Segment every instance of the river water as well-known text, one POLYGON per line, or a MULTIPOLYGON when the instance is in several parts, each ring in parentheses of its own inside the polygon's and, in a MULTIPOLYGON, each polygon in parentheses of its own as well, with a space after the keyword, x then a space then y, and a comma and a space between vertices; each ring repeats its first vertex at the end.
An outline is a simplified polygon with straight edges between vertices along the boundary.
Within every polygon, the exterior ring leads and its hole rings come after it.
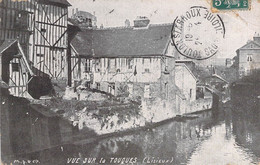
MULTIPOLYGON (((34 113, 26 106, 20 106, 27 103, 20 103, 16 106, 11 99, 8 106, 3 106, 6 102, 1 107, 1 155, 2 163, 23 164, 44 164, 51 165, 76 164, 87 164, 87 161, 96 164, 103 162, 103 164, 131 163, 138 164, 174 164, 179 165, 183 164, 194 165, 245 165, 254 164, 258 165, 260 161, 260 117, 259 113, 244 113, 238 110, 242 107, 234 107, 231 103, 226 107, 197 113, 198 118, 178 121, 169 121, 159 126, 147 129, 137 131, 118 136, 109 137, 90 142, 87 139, 92 136, 86 135, 84 139, 73 136, 76 130, 65 128, 66 123, 56 118, 47 118, 34 113)), ((249 111, 247 108, 242 110, 249 111)))

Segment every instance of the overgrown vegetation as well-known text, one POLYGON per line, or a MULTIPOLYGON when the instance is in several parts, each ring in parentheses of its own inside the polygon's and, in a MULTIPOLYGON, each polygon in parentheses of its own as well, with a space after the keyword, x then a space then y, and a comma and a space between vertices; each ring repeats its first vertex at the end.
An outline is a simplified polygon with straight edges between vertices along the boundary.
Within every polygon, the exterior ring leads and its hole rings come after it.
POLYGON ((52 108, 53 109, 65 110, 63 111, 67 112, 72 110, 80 110, 86 107, 89 109, 95 109, 97 104, 97 102, 93 101, 88 101, 72 100, 65 100, 59 97, 52 97, 50 101, 46 103, 48 107, 52 108))
POLYGON ((118 88, 118 96, 121 97, 128 97, 129 96, 129 92, 128 87, 126 84, 120 84, 118 88))
POLYGON ((121 123, 129 121, 132 117, 136 117, 140 116, 140 109, 139 107, 140 103, 126 99, 123 102, 122 100, 115 97, 102 101, 91 101, 69 100, 65 100, 59 97, 54 97, 49 101, 44 104, 52 110, 64 115, 64 117, 68 119, 72 116, 75 120, 79 120, 78 115, 81 114, 87 114, 88 112, 92 112, 91 113, 92 118, 96 118, 101 124, 102 129, 104 126, 108 127, 108 126, 112 127, 116 124, 121 124, 121 123), (115 124, 114 122, 109 123, 109 118, 110 120, 113 116, 117 116, 118 120, 115 124))
POLYGON ((247 76, 243 77, 240 81, 244 82, 259 83, 260 83, 260 69, 253 71, 253 73, 247 76))

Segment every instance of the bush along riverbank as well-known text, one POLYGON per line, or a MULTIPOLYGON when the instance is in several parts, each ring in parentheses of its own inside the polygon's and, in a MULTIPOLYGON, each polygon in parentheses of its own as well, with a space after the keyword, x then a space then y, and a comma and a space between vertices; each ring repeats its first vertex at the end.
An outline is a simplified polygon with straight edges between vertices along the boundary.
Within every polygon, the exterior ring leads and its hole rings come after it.
POLYGON ((90 130, 95 132, 97 135, 101 135, 125 131, 146 126, 150 126, 156 123, 162 122, 166 120, 172 119, 179 114, 169 103, 163 100, 157 99, 146 99, 135 101, 125 98, 111 98, 101 101, 71 100, 67 100, 60 98, 52 98, 52 99, 44 103, 47 108, 52 111, 60 115, 61 117, 70 122, 73 127, 81 132, 85 132, 90 130))
POLYGON ((85 126, 89 129, 93 129, 97 134, 104 134, 116 132, 121 131, 132 128, 143 126, 145 125, 144 121, 145 121, 141 114, 141 108, 139 104, 131 102, 122 103, 118 102, 118 103, 114 102, 112 103, 107 103, 106 106, 98 106, 96 110, 90 111, 89 112, 87 108, 84 108, 75 115, 70 117, 69 121, 72 121, 73 125, 78 127, 79 130, 84 129, 85 126))
POLYGON ((142 127, 165 120, 175 117, 174 110, 167 111, 167 103, 157 100, 143 100, 137 99, 131 100, 128 98, 121 98, 111 97, 101 101, 77 100, 73 99, 69 100, 57 97, 54 97, 49 100, 42 101, 38 101, 37 104, 41 104, 47 107, 51 111, 55 112, 65 119, 69 121, 76 129, 84 131, 84 129, 89 130, 93 130, 96 134, 101 135, 124 131, 131 129, 142 127))
POLYGON ((89 129, 94 130, 98 134, 104 134, 116 132, 121 131, 132 128, 144 126, 145 124, 145 120, 141 113, 141 104, 140 100, 138 101, 133 101, 129 99, 125 98, 107 98, 104 100, 100 101, 74 100, 76 99, 68 100, 58 97, 54 97, 49 100, 45 101, 37 101, 36 104, 41 104, 47 107, 51 111, 55 112, 65 119, 70 121, 73 126, 80 130, 89 129))
MULTIPOLYGON (((84 132, 87 130, 93 130, 96 134, 101 135, 125 131, 131 129, 147 126, 167 120, 176 117, 176 115, 182 115, 186 113, 190 113, 191 111, 185 110, 181 105, 181 110, 176 110, 176 106, 175 102, 169 99, 161 99, 157 97, 143 98, 116 97, 94 91, 83 90, 85 91, 80 91, 80 95, 78 101, 76 95, 67 99, 59 97, 54 97, 49 100, 41 101, 37 102, 40 104, 44 104, 49 109, 54 112, 55 112, 68 121, 73 125, 73 127, 84 132)), ((194 106, 194 110, 192 112, 195 111, 205 110, 211 108, 206 106, 197 106, 199 107, 194 106)), ((203 103, 196 102, 198 105, 207 104, 213 99, 207 100, 206 99, 206 103, 202 102, 203 103)))

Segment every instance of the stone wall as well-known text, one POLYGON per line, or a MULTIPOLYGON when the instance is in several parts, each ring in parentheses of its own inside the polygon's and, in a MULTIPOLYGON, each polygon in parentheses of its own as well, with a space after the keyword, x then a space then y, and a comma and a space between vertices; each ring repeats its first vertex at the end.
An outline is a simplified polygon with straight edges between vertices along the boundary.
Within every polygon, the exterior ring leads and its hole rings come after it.
POLYGON ((142 115, 145 119, 145 121, 151 123, 155 123, 160 122, 164 120, 170 119, 176 116, 176 109, 172 107, 175 107, 175 102, 173 101, 163 100, 159 98, 155 98, 153 99, 144 99, 142 102, 142 110, 141 108, 142 115))
POLYGON ((142 127, 148 124, 157 123, 165 120, 170 119, 176 116, 175 109, 170 109, 175 105, 168 101, 162 100, 159 98, 152 99, 150 98, 144 98, 140 107, 139 106, 138 114, 132 114, 133 108, 129 108, 126 113, 122 116, 121 112, 117 111, 110 115, 99 117, 104 110, 100 110, 88 112, 84 110, 78 113, 78 117, 71 120, 74 126, 76 126, 81 130, 85 128, 92 130, 99 135, 124 131, 131 129, 138 128, 142 127))
POLYGON ((177 107, 179 110, 179 114, 177 115, 182 115, 184 114, 191 113, 204 110, 211 109, 212 107, 213 101, 212 97, 210 98, 201 98, 191 102, 188 100, 183 100, 179 98, 177 102, 178 107, 177 107))
POLYGON ((177 67, 176 68, 175 79, 176 84, 184 95, 185 97, 191 101, 194 101, 196 98, 196 79, 191 72, 185 65, 186 64, 179 64, 175 66, 177 67))
POLYGON ((251 74, 251 70, 252 71, 255 69, 259 69, 260 67, 260 51, 257 49, 246 49, 244 50, 239 50, 239 54, 238 52, 239 58, 239 73, 240 77, 251 74), (251 56, 252 61, 248 61, 248 56, 251 56))

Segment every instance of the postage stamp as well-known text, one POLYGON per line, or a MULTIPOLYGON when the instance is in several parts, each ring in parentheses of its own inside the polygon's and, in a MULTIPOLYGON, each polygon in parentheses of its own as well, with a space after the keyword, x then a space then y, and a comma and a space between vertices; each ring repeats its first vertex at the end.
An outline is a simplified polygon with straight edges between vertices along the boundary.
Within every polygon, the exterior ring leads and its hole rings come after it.
POLYGON ((251 6, 249 5, 251 5, 251 1, 249 0, 212 0, 212 8, 222 11, 220 10, 249 10, 251 6))
POLYGON ((225 28, 222 20, 220 16, 216 14, 210 12, 206 7, 195 6, 181 15, 176 17, 173 24, 172 33, 172 39, 175 46, 179 53, 189 58, 197 59, 199 60, 208 58, 212 56, 217 53, 218 49, 218 43, 224 38, 225 34, 225 28))
POLYGON ((232 165, 260 165, 260 18, 260 0, 233 0, 92 0, 0 0, 0 165, 129 165, 232 165))

